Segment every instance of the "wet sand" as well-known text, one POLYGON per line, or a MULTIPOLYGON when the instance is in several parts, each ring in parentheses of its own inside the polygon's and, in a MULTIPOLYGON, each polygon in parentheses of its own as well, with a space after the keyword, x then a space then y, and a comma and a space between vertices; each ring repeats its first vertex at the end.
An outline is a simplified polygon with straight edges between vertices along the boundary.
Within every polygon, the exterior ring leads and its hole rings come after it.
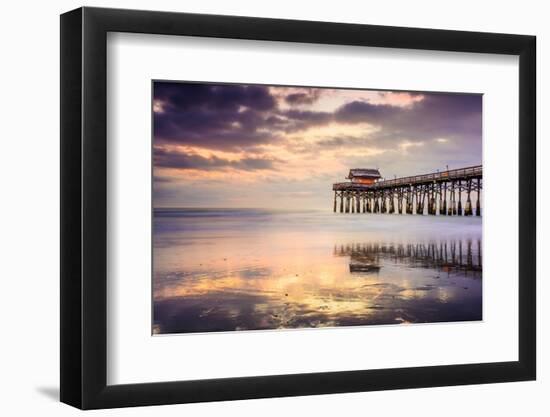
POLYGON ((295 212, 277 212, 261 210, 155 210, 153 305, 153 333, 178 333, 247 330, 257 330, 482 320, 482 263, 481 218, 363 214, 350 215, 311 211, 295 212))

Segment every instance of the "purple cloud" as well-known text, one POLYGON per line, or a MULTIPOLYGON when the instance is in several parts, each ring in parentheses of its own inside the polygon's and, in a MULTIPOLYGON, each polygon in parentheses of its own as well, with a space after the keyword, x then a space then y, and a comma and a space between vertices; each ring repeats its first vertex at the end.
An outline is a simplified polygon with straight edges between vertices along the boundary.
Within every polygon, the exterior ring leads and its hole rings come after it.
POLYGON ((304 92, 291 93, 285 97, 285 102, 291 106, 300 105, 311 105, 320 98, 321 89, 310 88, 303 91, 304 92))
POLYGON ((221 170, 229 168, 238 169, 246 171, 269 170, 274 170, 277 168, 273 165, 277 162, 281 163, 283 162, 273 158, 257 157, 249 157, 236 160, 231 160, 214 156, 205 157, 200 155, 183 152, 170 152, 158 147, 154 149, 154 163, 155 167, 164 168, 170 168, 186 170, 190 169, 207 171, 212 170, 221 170))
POLYGON ((219 149, 233 149, 277 140, 274 135, 266 131, 259 132, 258 129, 266 125, 266 113, 276 108, 276 100, 270 94, 268 88, 262 86, 201 84, 156 82, 154 86, 154 100, 160 104, 161 111, 154 112, 154 139, 160 143, 172 143, 193 145, 219 149))
POLYGON ((336 122, 353 124, 360 123, 368 123, 380 127, 379 131, 369 135, 369 140, 378 142, 382 146, 391 146, 404 139, 421 141, 434 139, 440 137, 459 139, 466 142, 475 141, 475 146, 481 146, 482 124, 482 95, 433 93, 424 95, 424 99, 416 102, 409 107, 402 107, 358 101, 348 103, 338 109, 335 113, 336 122))
MULTIPOLYGON (((285 134, 301 132, 311 127, 326 125, 330 123, 348 124, 369 123, 379 128, 374 132, 370 132, 363 138, 340 137, 324 138, 317 143, 308 143, 300 147, 301 152, 315 152, 319 147, 327 148, 343 146, 355 147, 374 144, 383 148, 391 148, 405 140, 425 141, 440 138, 460 139, 466 146, 474 146, 480 150, 482 123, 481 114, 482 96, 470 94, 430 93, 410 93, 424 98, 406 107, 387 104, 376 104, 366 101, 352 101, 331 112, 313 110, 312 106, 296 108, 292 105, 304 105, 314 103, 320 96, 322 89, 306 88, 286 95, 283 100, 291 105, 290 110, 277 107, 277 99, 266 86, 248 85, 226 85, 164 82, 154 82, 154 98, 160 110, 154 113, 154 129, 155 143, 195 146, 214 150, 256 152, 262 145, 284 143, 285 134)), ((211 160, 201 166, 214 166, 222 162, 211 160)), ((192 160, 187 160, 183 165, 190 164, 192 160)), ((381 97, 388 93, 380 92, 381 97)))

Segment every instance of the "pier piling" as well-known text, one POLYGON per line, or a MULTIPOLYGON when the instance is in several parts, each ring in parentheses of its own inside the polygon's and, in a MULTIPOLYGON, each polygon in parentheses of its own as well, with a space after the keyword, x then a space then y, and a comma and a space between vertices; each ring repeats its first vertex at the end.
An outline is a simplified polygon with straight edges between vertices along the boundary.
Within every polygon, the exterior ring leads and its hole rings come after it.
POLYGON ((477 192, 476 211, 476 216, 481 216, 480 200, 481 196, 480 197, 481 193, 480 179, 478 177, 477 182, 477 192))
POLYGON ((459 180, 458 183, 458 215, 462 215, 463 214, 462 207, 461 197, 462 191, 461 180, 459 180))
POLYGON ((465 211, 464 215, 467 216, 471 216, 472 214, 471 194, 471 180, 468 180, 467 183, 467 199, 465 207, 465 211))

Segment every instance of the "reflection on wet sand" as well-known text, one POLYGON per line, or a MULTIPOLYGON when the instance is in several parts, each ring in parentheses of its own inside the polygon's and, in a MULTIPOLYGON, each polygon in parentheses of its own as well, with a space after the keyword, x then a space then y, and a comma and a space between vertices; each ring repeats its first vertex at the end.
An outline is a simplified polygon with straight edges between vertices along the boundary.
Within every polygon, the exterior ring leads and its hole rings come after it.
POLYGON ((460 241, 456 241, 422 244, 411 244, 383 245, 378 243, 362 244, 351 244, 335 246, 333 252, 335 256, 348 256, 350 260, 349 267, 350 273, 363 273, 378 272, 381 267, 380 262, 382 258, 389 259, 396 263, 406 264, 410 267, 430 268, 445 271, 462 271, 466 274, 471 273, 474 278, 481 278, 482 262, 481 241, 477 240, 473 249, 474 242, 469 240, 464 243, 460 241))
MULTIPOLYGON (((482 320, 481 288, 481 238, 474 232, 473 238, 440 240, 426 239, 432 232, 422 232, 422 243, 410 243, 413 238, 404 238, 402 229, 398 239, 388 241, 392 236, 388 233, 370 233, 370 239, 358 240, 369 233, 361 232, 319 234, 316 222, 281 230, 285 226, 276 219, 263 220, 261 230, 244 228, 250 223, 231 222, 225 223, 209 219, 198 231, 175 227, 181 220, 170 218, 158 222, 155 246, 153 329, 154 333, 177 333, 323 327, 482 320)), ((420 236, 419 227, 413 226, 413 235, 420 236)))

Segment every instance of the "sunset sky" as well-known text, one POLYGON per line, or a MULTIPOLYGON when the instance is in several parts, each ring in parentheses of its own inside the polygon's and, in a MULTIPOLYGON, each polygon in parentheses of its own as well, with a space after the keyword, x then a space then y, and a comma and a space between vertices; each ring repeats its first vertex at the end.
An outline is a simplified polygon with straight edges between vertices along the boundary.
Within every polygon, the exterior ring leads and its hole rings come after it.
POLYGON ((154 207, 203 207, 317 209, 332 209, 332 183, 344 181, 350 168, 378 168, 384 178, 392 178, 442 170, 482 164, 482 95, 477 95, 310 88, 164 82, 154 82, 153 103, 154 125, 154 207))

